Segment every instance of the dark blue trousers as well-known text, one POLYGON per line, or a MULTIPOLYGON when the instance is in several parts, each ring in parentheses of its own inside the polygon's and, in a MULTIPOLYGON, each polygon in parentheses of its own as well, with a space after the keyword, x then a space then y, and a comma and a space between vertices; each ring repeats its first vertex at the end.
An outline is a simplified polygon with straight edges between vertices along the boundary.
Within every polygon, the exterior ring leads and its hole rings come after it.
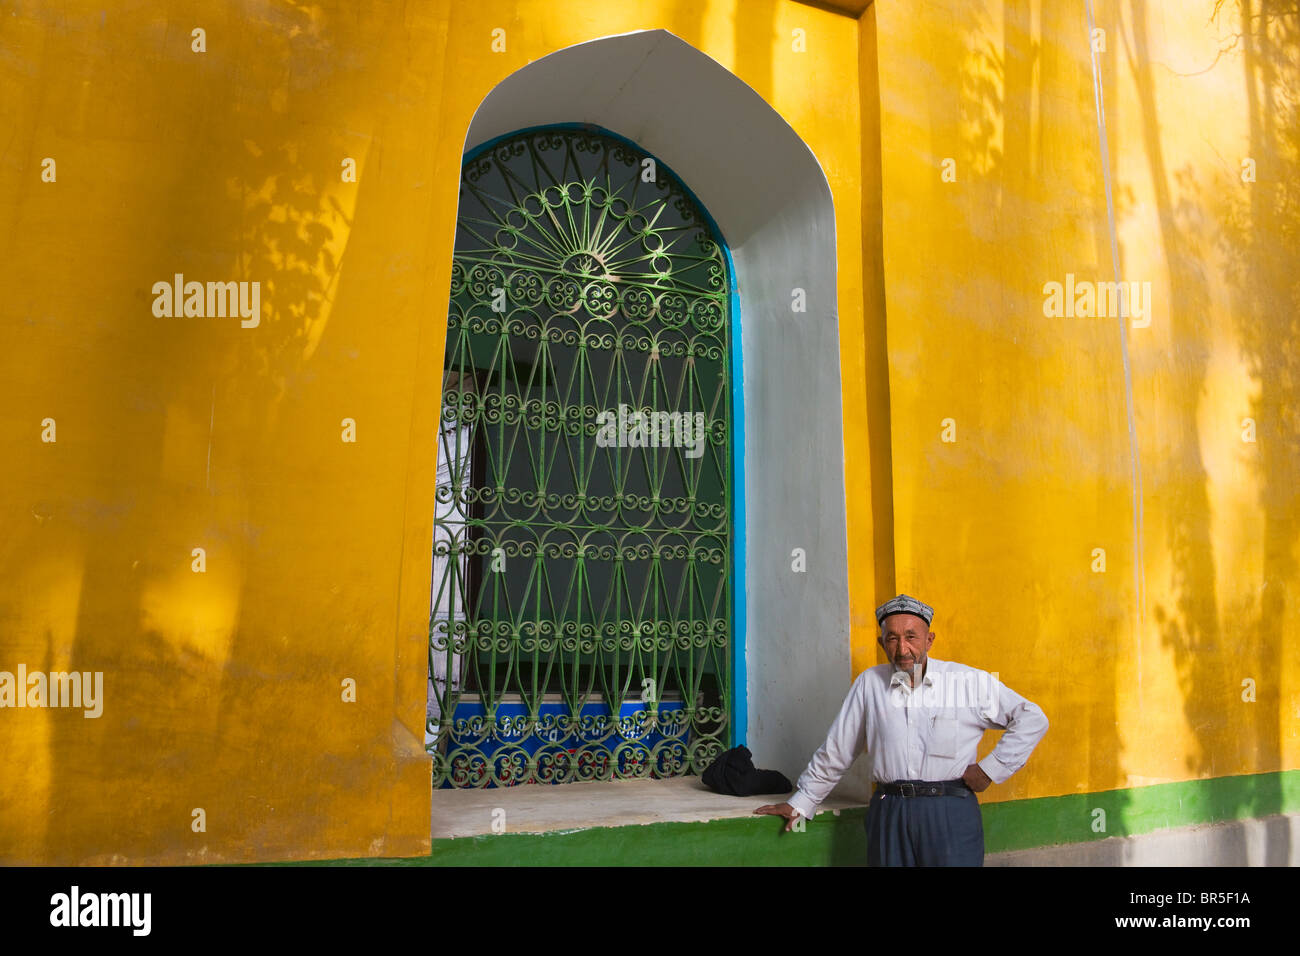
POLYGON ((865 824, 867 837, 869 866, 966 866, 979 867, 983 865, 984 847, 981 811, 976 794, 967 790, 963 795, 913 796, 888 795, 877 791, 870 802, 865 824))

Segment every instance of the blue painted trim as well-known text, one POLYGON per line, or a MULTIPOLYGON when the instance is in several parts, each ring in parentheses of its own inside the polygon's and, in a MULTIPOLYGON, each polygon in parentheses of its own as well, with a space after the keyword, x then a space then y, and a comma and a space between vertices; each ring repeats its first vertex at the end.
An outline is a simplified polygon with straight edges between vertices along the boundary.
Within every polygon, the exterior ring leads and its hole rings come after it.
POLYGON ((732 680, 733 696, 732 719, 732 747, 743 745, 747 742, 748 694, 744 636, 746 632, 746 572, 745 471, 744 467, 745 435, 743 357, 740 317, 740 300, 735 268, 729 248, 719 235, 731 276, 731 360, 733 501, 733 542, 732 607, 733 617, 732 680))
POLYGON ((746 619, 746 565, 744 440, 743 359, 740 318, 740 300, 735 268, 730 249, 721 230, 704 205, 679 176, 656 156, 632 140, 601 126, 585 123, 561 123, 517 129, 488 140, 464 153, 462 166, 502 141, 522 134, 551 129, 579 130, 593 132, 622 142, 638 152, 654 159, 657 167, 667 171, 702 212, 709 228, 724 253, 729 271, 730 299, 730 348, 733 498, 732 531, 733 535, 731 589, 733 633, 730 683, 732 694, 730 746, 744 745, 747 739, 748 695, 745 649, 746 619))

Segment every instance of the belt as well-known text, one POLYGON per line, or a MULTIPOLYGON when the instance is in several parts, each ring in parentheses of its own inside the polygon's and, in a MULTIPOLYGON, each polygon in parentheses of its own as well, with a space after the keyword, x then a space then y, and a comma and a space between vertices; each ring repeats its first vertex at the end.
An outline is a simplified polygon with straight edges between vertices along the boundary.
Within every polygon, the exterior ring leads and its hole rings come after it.
POLYGON ((891 783, 875 783, 876 792, 891 795, 909 797, 950 795, 955 796, 963 796, 974 793, 962 780, 936 782, 924 781, 902 781, 891 783))

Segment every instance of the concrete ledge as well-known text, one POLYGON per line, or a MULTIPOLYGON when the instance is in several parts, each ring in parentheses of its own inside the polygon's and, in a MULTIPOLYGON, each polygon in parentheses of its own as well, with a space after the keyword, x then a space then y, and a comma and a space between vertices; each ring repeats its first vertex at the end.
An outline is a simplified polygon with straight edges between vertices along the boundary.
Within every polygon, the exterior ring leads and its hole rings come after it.
MULTIPOLYGON (((507 788, 433 791, 431 827, 433 840, 494 834, 493 821, 502 820, 507 833, 569 832, 582 829, 677 822, 698 822, 751 816, 758 805, 783 802, 788 795, 733 797, 713 793, 695 775, 657 780, 631 780, 577 783, 551 786, 535 784, 507 788)), ((834 794, 819 809, 832 812, 865 806, 862 801, 834 794)))
POLYGON ((1281 814, 1267 817, 1167 829, 1134 836, 1115 837, 1094 841, 989 854, 985 866, 1092 866, 1096 867, 1157 866, 1211 867, 1216 866, 1300 866, 1300 814, 1281 814))

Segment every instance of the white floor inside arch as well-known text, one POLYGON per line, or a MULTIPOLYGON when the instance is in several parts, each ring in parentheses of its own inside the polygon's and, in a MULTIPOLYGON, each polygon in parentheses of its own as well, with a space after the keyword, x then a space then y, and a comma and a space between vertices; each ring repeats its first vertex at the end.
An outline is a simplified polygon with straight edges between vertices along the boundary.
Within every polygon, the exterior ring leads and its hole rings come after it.
MULTIPOLYGON (((494 789, 442 790, 434 791, 431 826, 433 839, 452 838, 494 834, 494 820, 509 833, 563 832, 596 827, 609 827, 671 822, 697 822, 750 816, 758 806, 785 801, 787 794, 738 797, 717 794, 709 790, 696 775, 656 780, 632 780, 546 785, 536 784, 494 789)), ((819 809, 832 813, 864 805, 863 801, 834 794, 819 809)))

